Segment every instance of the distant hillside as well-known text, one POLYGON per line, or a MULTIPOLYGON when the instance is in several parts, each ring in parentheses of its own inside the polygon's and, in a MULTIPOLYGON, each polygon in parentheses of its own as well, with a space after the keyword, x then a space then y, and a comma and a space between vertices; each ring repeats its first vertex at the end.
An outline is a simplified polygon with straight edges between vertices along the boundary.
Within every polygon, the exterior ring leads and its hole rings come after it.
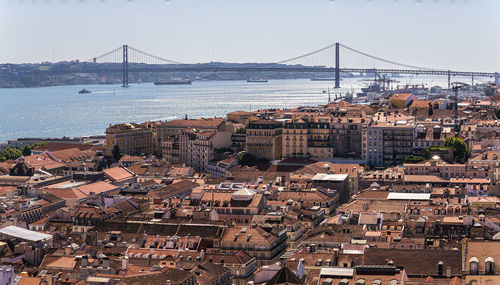
MULTIPOLYGON (((23 64, 6 64, 0 65, 0 88, 36 87, 66 85, 103 84, 116 84, 121 83, 122 74, 115 72, 94 74, 92 73, 78 73, 64 72, 74 69, 81 69, 87 64, 75 62, 65 62, 61 63, 23 64), (48 73, 45 71, 52 71, 55 73, 48 73)), ((142 82, 153 82, 157 80, 165 80, 171 78, 188 78, 194 80, 246 80, 250 78, 279 79, 290 79, 324 77, 333 77, 333 74, 325 73, 276 72, 173 72, 169 73, 165 72, 143 72, 139 73, 129 72, 129 83, 142 82)), ((214 66, 227 67, 236 67, 249 66, 250 64, 220 63, 207 63, 203 64, 194 64, 189 66, 198 67, 214 66)), ((101 64, 93 64, 94 69, 96 65, 100 68, 112 67, 116 69, 122 66, 119 64, 103 63, 101 64)), ((251 64, 253 68, 264 65, 268 67, 270 64, 251 64)), ((148 67, 144 64, 131 64, 131 66, 138 67, 148 67)), ((343 73, 341 77, 352 77, 353 74, 343 73)))

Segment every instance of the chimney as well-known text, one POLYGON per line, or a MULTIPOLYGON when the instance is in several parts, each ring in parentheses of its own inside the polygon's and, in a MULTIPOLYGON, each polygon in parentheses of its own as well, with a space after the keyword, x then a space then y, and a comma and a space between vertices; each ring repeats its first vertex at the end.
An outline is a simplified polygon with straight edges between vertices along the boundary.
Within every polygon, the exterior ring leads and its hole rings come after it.
POLYGON ((53 285, 54 283, 54 277, 52 273, 47 273, 45 276, 46 281, 47 279, 47 285, 53 285))
POLYGON ((65 247, 64 252, 64 256, 68 257, 71 256, 72 251, 72 247, 69 245, 65 247))
POLYGON ((108 269, 110 266, 110 261, 109 257, 105 256, 104 258, 103 256, 102 265, 103 269, 108 269))
POLYGON ((203 248, 200 252, 200 257, 199 255, 201 261, 202 259, 203 261, 204 253, 205 253, 203 248))
POLYGON ((82 258, 81 266, 83 267, 87 267, 88 265, 88 257, 87 255, 83 255, 82 258))
POLYGON ((185 120, 188 120, 188 116, 189 115, 185 114, 185 120))
POLYGON ((128 269, 129 260, 128 256, 125 256, 122 260, 122 268, 120 268, 124 271, 127 271, 128 269))

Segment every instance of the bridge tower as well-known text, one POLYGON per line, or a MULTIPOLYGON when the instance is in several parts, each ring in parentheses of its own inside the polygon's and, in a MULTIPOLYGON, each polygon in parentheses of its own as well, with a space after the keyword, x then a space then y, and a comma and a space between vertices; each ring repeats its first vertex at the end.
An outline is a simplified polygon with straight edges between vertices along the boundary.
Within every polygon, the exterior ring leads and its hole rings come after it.
POLYGON ((128 45, 123 45, 123 53, 122 72, 122 87, 129 87, 128 82, 129 84, 128 77, 128 45))
POLYGON ((335 43, 335 88, 340 88, 340 80, 339 55, 339 42, 335 43))
POLYGON ((449 69, 447 73, 448 79, 448 90, 451 90, 451 72, 449 69))
POLYGON ((497 72, 495 72, 495 83, 497 87, 500 86, 500 82, 499 73, 497 72))

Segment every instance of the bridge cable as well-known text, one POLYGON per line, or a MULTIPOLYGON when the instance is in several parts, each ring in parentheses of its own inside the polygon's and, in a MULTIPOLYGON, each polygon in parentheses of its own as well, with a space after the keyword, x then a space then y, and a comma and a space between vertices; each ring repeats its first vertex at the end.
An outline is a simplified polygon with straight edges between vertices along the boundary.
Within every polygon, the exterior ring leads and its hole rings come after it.
POLYGON ((441 69, 429 68, 405 64, 385 59, 375 56, 371 55, 355 49, 342 44, 338 44, 342 47, 354 52, 365 56, 374 59, 384 62, 404 67, 413 69, 422 70, 429 70, 444 71, 441 69))
POLYGON ((157 60, 167 62, 173 64, 183 64, 183 63, 167 59, 156 56, 146 52, 140 50, 132 47, 130 46, 128 46, 128 48, 134 51, 150 57, 157 60))
POLYGON ((335 44, 330 44, 332 45, 329 45, 320 49, 310 52, 306 54, 284 60, 279 61, 274 63, 275 64, 282 64, 291 61, 297 60, 308 56, 313 55, 320 52, 331 48, 335 46, 335 44))
POLYGON ((99 56, 95 57, 92 58, 84 62, 93 62, 94 58, 95 58, 97 62, 97 59, 100 59, 113 54, 114 53, 118 52, 118 51, 122 50, 122 46, 119 46, 119 47, 103 54, 99 56))

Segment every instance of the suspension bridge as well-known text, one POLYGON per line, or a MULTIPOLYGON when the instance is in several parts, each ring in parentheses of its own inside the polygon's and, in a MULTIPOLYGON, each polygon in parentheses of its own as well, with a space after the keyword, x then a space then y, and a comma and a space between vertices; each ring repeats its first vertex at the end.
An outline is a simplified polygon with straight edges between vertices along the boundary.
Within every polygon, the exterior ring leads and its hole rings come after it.
POLYGON ((439 75, 448 77, 448 89, 450 85, 450 77, 455 76, 471 77, 474 83, 474 77, 486 77, 495 78, 495 82, 499 85, 499 72, 491 72, 457 71, 452 70, 431 68, 407 64, 386 59, 363 52, 340 43, 335 43, 320 49, 295 57, 268 63, 255 63, 241 64, 229 67, 219 63, 196 64, 189 64, 157 56, 128 45, 123 45, 106 53, 79 63, 76 67, 69 69, 52 69, 40 72, 53 74, 70 73, 122 73, 122 86, 127 87, 129 83, 129 73, 151 72, 155 73, 166 72, 293 72, 326 73, 334 74, 335 87, 340 88, 341 72, 379 74, 439 75))

